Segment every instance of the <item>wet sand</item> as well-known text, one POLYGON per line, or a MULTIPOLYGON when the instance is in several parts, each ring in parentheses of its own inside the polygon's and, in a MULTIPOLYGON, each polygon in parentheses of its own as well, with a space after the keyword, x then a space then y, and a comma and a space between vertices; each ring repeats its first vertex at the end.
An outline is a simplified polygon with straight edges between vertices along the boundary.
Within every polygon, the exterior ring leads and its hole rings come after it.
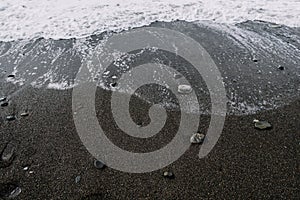
MULTIPOLYGON (((295 101, 291 105, 275 110, 259 113, 255 115, 235 116, 227 116, 223 132, 217 144, 208 156, 203 159, 198 158, 199 145, 194 145, 176 162, 164 169, 149 173, 141 174, 134 174, 126 173, 107 168, 100 170, 93 166, 93 158, 81 143, 73 122, 71 106, 71 91, 61 91, 43 90, 28 88, 17 97, 11 106, 18 105, 22 107, 28 106, 29 116, 23 118, 19 116, 21 108, 17 110, 17 120, 9 122, 4 120, 6 109, 1 108, 1 149, 9 142, 13 142, 16 147, 15 157, 11 165, 5 168, 1 168, 1 189, 8 183, 20 186, 22 191, 18 199, 162 199, 240 199, 244 198, 285 199, 299 199, 299 146, 300 136, 299 131, 300 101, 295 101), (268 120, 273 126, 273 130, 256 130, 252 122, 254 118, 268 120), (166 170, 171 170, 175 175, 175 179, 165 179, 161 174, 166 170), (81 175, 80 183, 75 183, 75 177, 81 175), (22 169, 26 166, 30 167, 27 172, 22 169)), ((203 128, 204 131, 207 123, 208 117, 202 116, 203 128)), ((99 115, 99 121, 105 119, 106 115, 99 115)), ((172 134, 172 126, 170 126, 167 135, 172 134)), ((133 143, 128 148, 136 148, 135 144, 133 143)), ((114 126, 106 120, 107 126, 114 126)), ((160 145, 159 139, 155 144, 160 145)))
MULTIPOLYGON (((22 191, 15 199, 300 199, 299 181, 300 141, 300 99, 297 92, 292 96, 287 95, 286 105, 281 106, 267 110, 263 109, 255 114, 248 113, 241 115, 232 114, 227 115, 223 131, 216 145, 206 158, 198 159, 199 145, 192 145, 180 159, 167 167, 154 172, 141 174, 124 173, 107 167, 101 170, 94 167, 93 163, 94 159, 83 145, 78 135, 73 121, 72 100, 72 89, 64 90, 53 90, 28 86, 19 87, 5 81, 6 77, 13 65, 6 65, 5 74, 3 67, 1 73, 1 95, 9 94, 9 106, 0 108, 0 153, 8 143, 16 147, 13 160, 7 166, 0 162, 0 198, 6 199, 5 195, 11 188, 20 187, 22 191), (254 128, 253 119, 266 120, 272 124, 273 128, 269 130, 259 130, 254 128), (162 176, 166 170, 173 171, 175 179, 167 179, 162 176), (7 121, 5 117, 11 114, 16 115, 16 120, 7 121), (25 111, 30 115, 23 118, 19 115, 25 111), (82 177, 78 183, 74 180, 78 176, 82 177), (28 170, 23 169, 28 166, 28 170)), ((124 137, 111 119, 109 104, 109 92, 98 87, 96 95, 96 109, 99 122, 105 129, 108 136, 116 144, 130 151, 145 152, 160 148, 167 143, 177 130, 179 113, 175 111, 170 111, 168 125, 161 134, 153 138, 147 143, 141 140, 124 137)), ((236 86, 228 80, 241 75, 237 82, 243 85, 237 92, 241 98, 247 99, 250 94, 256 94, 243 89, 247 87, 251 89, 255 86, 257 76, 251 74, 253 62, 249 54, 234 65, 233 62, 247 53, 234 54, 239 51, 232 43, 231 48, 226 52, 224 58, 218 58, 222 53, 217 47, 222 38, 215 40, 204 41, 204 46, 208 47, 208 51, 217 53, 212 57, 220 62, 222 74, 228 76, 227 89, 236 86), (242 66, 246 67, 240 72, 236 66, 242 66), (231 63, 228 58, 234 58, 231 63)), ((288 70, 294 67, 299 70, 294 63, 286 63, 287 70, 285 76, 277 70, 277 62, 274 66, 277 74, 269 80, 277 80, 276 84, 284 83, 278 92, 282 92, 288 89, 291 93, 298 90, 297 72, 288 70)), ((137 98, 133 98, 131 104, 133 105, 132 115, 134 119, 147 123, 148 118, 146 114, 149 107, 147 103, 137 98)), ((203 132, 207 130, 210 119, 209 115, 202 114, 199 131, 203 132)), ((210 30, 199 33, 195 32, 196 28, 191 31, 191 35, 198 35, 202 38, 209 34, 210 30)), ((270 57, 263 55, 257 63, 270 64, 270 57)), ((78 64, 67 73, 72 76, 77 69, 78 64)), ((56 42, 65 47, 66 41, 56 42)), ((282 64, 285 60, 273 58, 282 64)), ((68 58, 74 54, 70 53, 64 57, 68 58)), ((7 60, 3 59, 2 62, 7 64, 7 60)), ((58 65, 65 64, 61 60, 58 65)), ((203 101, 210 101, 207 97, 203 101)), ((264 91, 269 91, 267 86, 264 91)))

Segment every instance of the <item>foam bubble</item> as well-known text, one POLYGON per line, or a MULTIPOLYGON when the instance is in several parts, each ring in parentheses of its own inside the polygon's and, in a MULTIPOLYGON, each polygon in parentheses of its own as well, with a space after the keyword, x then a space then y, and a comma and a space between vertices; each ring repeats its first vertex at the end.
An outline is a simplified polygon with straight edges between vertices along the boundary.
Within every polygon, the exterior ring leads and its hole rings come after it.
POLYGON ((37 37, 41 37, 58 39, 59 38, 84 37, 93 33, 98 33, 110 30, 116 31, 125 30, 129 28, 147 25, 157 20, 162 21, 184 20, 188 21, 207 20, 223 23, 232 24, 248 20, 264 20, 296 27, 300 26, 300 0, 243 0, 181 0, 126 0, 128 1, 116 0, 54 0, 43 1, 37 0, 2 0, 0 3, 0 41, 8 41, 20 39, 31 39, 37 37))

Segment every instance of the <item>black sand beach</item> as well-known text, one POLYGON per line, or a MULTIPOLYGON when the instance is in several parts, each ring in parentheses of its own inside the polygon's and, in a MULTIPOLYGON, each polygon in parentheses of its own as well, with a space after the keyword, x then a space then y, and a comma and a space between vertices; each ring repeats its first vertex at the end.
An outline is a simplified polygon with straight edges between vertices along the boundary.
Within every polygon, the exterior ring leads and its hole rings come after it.
MULTIPOLYGON (((269 24, 262 22, 250 22, 238 25, 246 29, 256 30, 261 34, 268 33, 282 39, 285 49, 276 51, 270 48, 271 53, 255 45, 257 61, 253 60, 253 52, 234 43, 228 36, 205 26, 197 26, 191 23, 175 22, 173 23, 156 23, 151 26, 172 27, 183 31, 201 43, 211 55, 223 75, 227 93, 236 92, 237 99, 228 98, 237 104, 244 101, 261 107, 253 114, 243 107, 228 104, 228 112, 222 134, 216 145, 206 158, 198 159, 199 145, 192 145, 180 159, 167 167, 150 173, 136 174, 120 172, 107 167, 103 169, 96 169, 93 164, 94 159, 81 142, 74 124, 72 106, 72 89, 62 90, 52 90, 44 87, 35 88, 28 84, 35 80, 34 75, 30 76, 20 72, 26 81, 24 85, 20 86, 7 82, 7 76, 12 73, 15 66, 13 60, 14 54, 7 55, 3 49, 0 59, 1 67, 1 95, 7 97, 9 105, 0 108, 0 153, 9 143, 15 147, 14 156, 10 162, 0 162, 0 198, 7 199, 11 191, 18 186, 22 192, 14 199, 300 199, 300 166, 300 112, 299 83, 300 57, 289 52, 299 53, 300 41, 294 40, 300 37, 299 29, 285 27, 268 30, 269 24), (253 119, 267 120, 273 127, 269 130, 259 130, 254 128, 253 119), (167 170, 172 171, 175 176, 174 180, 165 178, 161 175, 167 170), (266 105, 259 102, 277 97, 277 102, 268 101, 266 105), (5 120, 8 115, 15 115, 16 119, 12 121, 5 120), (278 70, 279 65, 285 66, 285 70, 278 70), (263 94, 258 94, 256 88, 262 89, 263 94), (19 116, 26 111, 30 116, 19 116), (74 181, 77 176, 81 176, 79 182, 74 181), (261 70, 258 74, 257 67, 261 70)), ((96 107, 98 120, 105 128, 106 132, 115 143, 130 151, 152 151, 163 146, 177 130, 179 113, 175 110, 169 111, 169 121, 161 136, 156 137, 147 143, 136 139, 121 137, 115 123, 111 121, 109 104, 110 92, 99 87, 96 94, 96 107)), ((32 57, 43 48, 46 43, 52 45, 48 53, 59 46, 66 50, 59 60, 47 68, 36 71, 43 74, 49 69, 56 69, 58 74, 72 82, 80 66, 81 55, 73 49, 75 40, 65 40, 57 41, 41 39, 36 41, 37 45, 27 45, 27 49, 22 46, 15 54, 25 54, 26 59, 22 60, 24 71, 40 64, 40 57, 50 57, 47 53, 32 57)), ((132 98, 132 118, 147 123, 147 115, 148 103, 136 98, 132 98)), ((211 116, 202 113, 199 131, 206 133, 211 116)), ((98 35, 87 39, 91 48, 101 40, 102 36, 98 35)), ((14 44, 2 43, 2 47, 14 46, 14 44)), ((205 97, 204 102, 209 101, 209 97, 205 97)))

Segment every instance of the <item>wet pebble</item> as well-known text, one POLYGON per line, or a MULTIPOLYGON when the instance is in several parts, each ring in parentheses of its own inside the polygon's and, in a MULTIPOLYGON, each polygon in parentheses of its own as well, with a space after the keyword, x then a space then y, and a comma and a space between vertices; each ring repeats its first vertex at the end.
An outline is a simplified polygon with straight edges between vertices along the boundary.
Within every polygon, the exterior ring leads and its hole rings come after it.
POLYGON ((282 25, 276 24, 270 24, 269 27, 274 28, 282 28, 282 25))
POLYGON ((25 112, 24 112, 19 115, 23 117, 29 116, 29 113, 25 112))
POLYGON ((205 137, 205 135, 200 133, 196 133, 192 135, 190 139, 190 142, 193 144, 199 144, 203 142, 205 137))
POLYGON ((169 171, 165 171, 163 174, 164 177, 167 178, 171 179, 175 178, 175 176, 173 172, 169 171))
POLYGON ((115 83, 111 83, 110 85, 113 89, 114 88, 117 86, 117 83, 113 82, 115 83))
POLYGON ((81 176, 76 176, 75 181, 75 183, 79 183, 81 179, 81 176))
POLYGON ((279 66, 278 69, 280 70, 284 70, 285 69, 284 66, 279 66))
POLYGON ((260 121, 256 119, 255 119, 252 121, 255 123, 260 121))
POLYGON ((7 197, 10 199, 16 198, 21 192, 22 191, 20 187, 16 187, 15 189, 11 191, 9 196, 7 197))
POLYGON ((262 130, 268 129, 272 128, 272 126, 269 122, 265 121, 258 121, 256 122, 255 123, 255 128, 262 130))
POLYGON ((14 115, 10 115, 6 117, 7 122, 8 121, 12 121, 16 119, 14 115))
POLYGON ((24 172, 25 171, 28 171, 29 167, 27 166, 23 167, 24 172))
POLYGON ((6 102, 2 102, 1 105, 1 107, 5 107, 9 105, 9 103, 5 101, 6 102))
POLYGON ((5 199, 13 199, 17 197, 21 192, 22 191, 20 187, 14 184, 10 183, 6 184, 0 184, 0 199, 4 198, 5 199))
POLYGON ((178 73, 179 74, 175 74, 174 77, 175 79, 179 79, 183 76, 182 75, 178 73))
POLYGON ((2 153, 1 157, 2 161, 6 162, 10 162, 12 159, 14 155, 15 150, 15 146, 9 143, 10 144, 7 144, 2 153))
POLYGON ((10 78, 14 78, 16 76, 12 74, 11 74, 6 77, 10 78))
POLYGON ((94 162, 94 166, 98 169, 102 169, 106 166, 105 165, 102 161, 96 160, 94 162))
POLYGON ((1 97, 0 100, 0 102, 6 101, 8 99, 5 97, 1 97))
POLYGON ((178 88, 178 93, 183 94, 188 94, 192 92, 192 87, 189 85, 179 85, 178 88))

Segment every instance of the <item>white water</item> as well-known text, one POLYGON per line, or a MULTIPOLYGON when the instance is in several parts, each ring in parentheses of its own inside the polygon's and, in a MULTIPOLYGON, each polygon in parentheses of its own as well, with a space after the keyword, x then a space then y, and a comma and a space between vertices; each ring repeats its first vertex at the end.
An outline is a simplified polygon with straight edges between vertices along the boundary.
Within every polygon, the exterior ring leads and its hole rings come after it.
POLYGON ((55 38, 53 39, 61 38, 80 37, 109 30, 120 30, 147 25, 157 20, 161 21, 184 20, 188 21, 205 20, 211 20, 221 23, 232 24, 248 20, 263 20, 287 25, 296 27, 300 27, 300 0, 201 0, 203 1, 195 0, 0 0, 0 41, 7 41, 21 39, 31 39, 36 37, 55 38))

